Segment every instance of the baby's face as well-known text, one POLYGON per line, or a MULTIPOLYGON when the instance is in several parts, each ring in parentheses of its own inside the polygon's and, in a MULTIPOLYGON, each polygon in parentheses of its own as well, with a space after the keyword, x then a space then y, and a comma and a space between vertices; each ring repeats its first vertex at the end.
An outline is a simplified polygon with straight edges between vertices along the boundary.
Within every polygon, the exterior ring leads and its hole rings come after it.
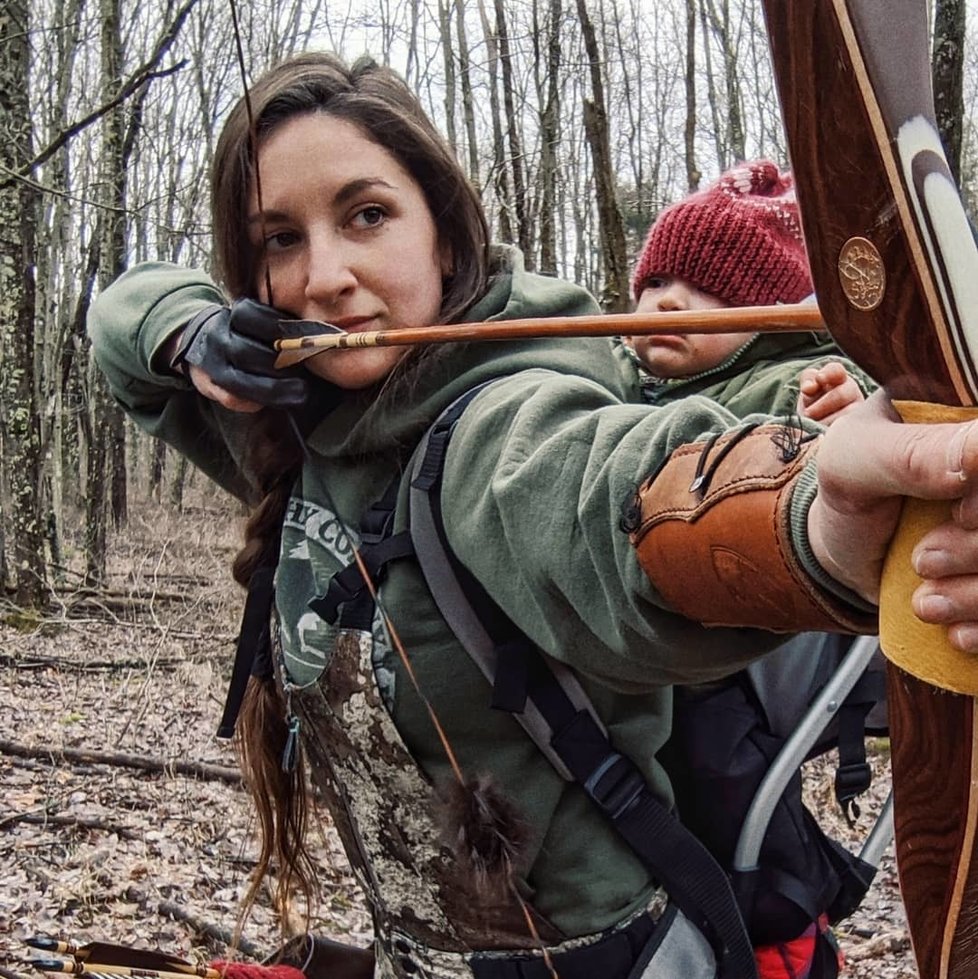
MULTIPOLYGON (((677 335, 633 336, 629 341, 644 366, 655 376, 666 378, 677 378, 695 375, 720 364, 750 339, 751 334, 739 333, 677 335)), ((635 313, 647 315, 671 311, 720 309, 730 305, 723 300, 699 289, 684 279, 662 276, 651 279, 639 298, 635 313)))

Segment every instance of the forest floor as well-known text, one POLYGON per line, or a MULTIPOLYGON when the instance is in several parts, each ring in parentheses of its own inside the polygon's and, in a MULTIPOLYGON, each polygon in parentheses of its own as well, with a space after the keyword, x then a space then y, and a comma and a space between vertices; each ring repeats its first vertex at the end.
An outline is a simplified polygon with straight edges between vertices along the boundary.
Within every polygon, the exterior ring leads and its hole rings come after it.
MULTIPOLYGON (((237 521, 219 501, 208 500, 179 514, 150 502, 133 508, 126 531, 112 535, 109 584, 96 594, 67 583, 60 589, 55 610, 34 621, 7 606, 0 613, 0 978, 25 979, 32 974, 25 938, 43 933, 75 941, 118 941, 206 961, 226 955, 256 856, 255 818, 237 776, 233 749, 215 738, 233 653, 242 595, 230 582, 228 567, 241 533, 237 521)), ((838 929, 849 979, 912 979, 916 976, 890 850, 862 907, 838 929)), ((324 813, 316 846, 322 892, 311 921, 314 932, 367 945, 371 926, 337 840, 324 813)), ((849 846, 858 848, 889 789, 886 742, 877 742, 872 753, 876 775, 855 831, 848 829, 833 799, 831 757, 811 764, 805 775, 809 802, 824 827, 849 846)), ((263 888, 238 942, 242 959, 259 960, 279 945, 282 923, 263 888)))

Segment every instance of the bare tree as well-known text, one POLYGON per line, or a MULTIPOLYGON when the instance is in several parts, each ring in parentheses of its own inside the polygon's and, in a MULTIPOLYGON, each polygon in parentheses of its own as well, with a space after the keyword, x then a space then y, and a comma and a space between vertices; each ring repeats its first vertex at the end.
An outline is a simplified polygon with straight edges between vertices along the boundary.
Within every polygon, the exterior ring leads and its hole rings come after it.
POLYGON ((488 55, 490 110, 492 133, 492 181, 498 208, 497 220, 499 237, 504 242, 513 242, 513 230, 512 213, 514 209, 506 160, 501 110, 499 104, 498 83, 499 47, 495 28, 491 25, 485 7, 484 0, 478 0, 478 7, 488 55))
MULTIPOLYGON (((40 472, 40 436, 35 390, 35 349, 36 297, 34 273, 35 234, 39 197, 33 182, 19 178, 0 188, 0 333, 2 365, 0 384, 0 431, 2 435, 3 474, 11 503, 2 509, 6 518, 4 539, 12 554, 6 569, 12 574, 15 598, 21 606, 40 607, 45 591, 43 510, 39 504, 40 472)), ((32 133, 28 87, 30 20, 27 0, 8 0, 0 24, 0 171, 7 175, 20 172, 31 157, 32 133)))
POLYGON ((601 61, 593 26, 584 0, 577 0, 577 9, 588 60, 591 83, 591 96, 583 101, 583 121, 593 161, 595 185, 605 275, 601 299, 603 308, 609 312, 623 312, 629 309, 629 281, 623 221, 617 202, 615 174, 611 154, 601 61))
POLYGON ((513 55, 510 46, 504 0, 494 0, 496 37, 498 48, 506 126, 505 130, 509 152, 509 167, 512 175, 513 203, 516 220, 517 242, 525 257, 528 267, 532 267, 532 236, 528 216, 526 175, 521 126, 517 117, 514 84, 513 55))
POLYGON ((472 80, 472 74, 465 21, 465 9, 464 0, 454 0, 454 7, 456 18, 456 52, 459 62, 458 70, 462 95, 462 110, 468 150, 468 171, 470 180, 478 186, 480 175, 478 147, 472 80))
MULTIPOLYGON (((111 402, 101 373, 93 367, 89 372, 88 424, 85 539, 86 579, 89 584, 98 585, 104 582, 106 571, 106 531, 107 501, 111 496, 113 451, 119 431, 113 427, 111 402)), ((103 120, 101 180, 103 209, 99 222, 99 279, 105 285, 117 275, 116 260, 124 240, 124 229, 119 208, 124 202, 124 174, 122 166, 125 119, 120 105, 116 105, 103 120)), ((119 0, 100 0, 102 78, 106 103, 110 101, 120 79, 120 67, 122 62, 119 0)))
POLYGON ((541 157, 540 162, 540 180, 541 186, 539 228, 540 253, 539 268, 542 273, 557 275, 556 212, 557 148, 560 141, 559 112, 559 75, 561 64, 561 52, 560 37, 562 9, 560 0, 550 0, 548 13, 545 80, 546 90, 545 101, 540 118, 541 157))
POLYGON ((686 0, 686 62, 685 81, 686 105, 684 135, 684 154, 687 182, 687 190, 691 192, 697 190, 702 175, 697 165, 695 140, 696 128, 696 59, 695 55, 696 21, 695 0, 686 0))
POLYGON ((963 98, 964 56, 966 27, 966 0, 936 0, 935 11, 932 69, 935 111, 939 130, 952 173, 956 180, 960 174, 962 146, 964 105, 963 98))

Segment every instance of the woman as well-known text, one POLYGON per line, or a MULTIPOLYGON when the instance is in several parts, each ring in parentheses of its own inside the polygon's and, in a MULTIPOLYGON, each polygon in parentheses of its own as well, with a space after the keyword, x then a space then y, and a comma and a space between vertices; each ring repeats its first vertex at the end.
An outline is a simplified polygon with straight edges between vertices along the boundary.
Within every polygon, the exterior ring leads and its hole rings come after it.
MULTIPOLYGON (((641 405, 634 370, 602 340, 346 350, 314 356, 297 372, 276 372, 267 341, 284 330, 304 331, 260 307, 235 305, 203 274, 151 264, 128 272, 98 299, 89 322, 94 348, 115 395, 142 427, 172 443, 228 489, 258 502, 234 573, 256 593, 275 567, 277 697, 272 679, 253 680, 239 727, 264 829, 265 852, 302 881, 316 873, 302 855, 302 772, 292 764, 296 729, 374 914, 378 976, 585 976, 662 976, 680 974, 664 951, 645 963, 676 919, 644 865, 580 790, 564 781, 511 717, 487 709, 491 691, 443 621, 414 561, 393 560, 382 583, 381 602, 409 657, 410 672, 363 589, 340 606, 339 628, 322 617, 333 575, 351 564, 353 547, 393 484, 393 529, 404 529, 411 457, 430 424, 460 395, 489 380, 459 420, 447 456, 440 499, 449 543, 503 610, 544 652, 575 670, 619 752, 630 756, 664 802, 670 790, 653 756, 670 731, 668 683, 705 680, 737 669, 778 641, 758 628, 875 631, 879 566, 904 492, 963 497, 978 468, 978 434, 962 426, 913 432, 914 452, 942 462, 923 473, 907 464, 909 437, 879 402, 840 422, 820 441, 818 483, 814 469, 815 434, 776 427, 744 432, 726 409, 699 397, 660 410, 641 405), (777 473, 778 492, 738 493, 732 521, 721 493, 708 509, 715 519, 680 525, 648 519, 689 495, 685 469, 715 433, 708 469, 716 487, 760 455, 777 473), (708 583, 709 541, 691 533, 704 525, 718 542, 746 523, 775 528, 732 542, 765 569, 755 596, 708 583), (473 828, 438 807, 458 782, 457 801, 490 815, 491 846, 481 850, 473 828), (704 629, 697 618, 739 626, 704 629)), ((213 205, 218 272, 231 296, 256 299, 303 321, 326 321, 349 331, 597 311, 584 290, 525 272, 513 248, 489 248, 480 202, 418 103, 396 75, 365 60, 348 69, 331 56, 308 54, 271 69, 252 89, 253 141, 244 104, 236 106, 221 137, 214 164, 213 205)), ((978 599, 968 576, 927 582, 918 596, 919 613, 949 624, 956 643, 978 649, 978 599)), ((975 571, 978 548, 964 529, 975 501, 968 496, 958 524, 935 532, 926 551, 946 554, 941 576, 975 571)))

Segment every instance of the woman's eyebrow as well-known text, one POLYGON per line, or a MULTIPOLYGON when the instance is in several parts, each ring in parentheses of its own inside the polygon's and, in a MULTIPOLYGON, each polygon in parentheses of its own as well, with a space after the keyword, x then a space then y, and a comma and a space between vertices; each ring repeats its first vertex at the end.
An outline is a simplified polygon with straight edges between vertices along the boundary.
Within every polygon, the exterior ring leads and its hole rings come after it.
POLYGON ((366 177, 349 181, 337 193, 334 199, 336 203, 342 204, 351 198, 375 187, 381 187, 390 190, 398 189, 381 177, 366 177))
MULTIPOLYGON (((341 205, 362 193, 376 187, 379 187, 396 192, 396 187, 379 176, 353 179, 341 187, 334 197, 334 203, 341 205)), ((249 215, 246 222, 249 226, 266 221, 286 220, 288 216, 287 212, 275 209, 276 210, 264 210, 249 215)))

